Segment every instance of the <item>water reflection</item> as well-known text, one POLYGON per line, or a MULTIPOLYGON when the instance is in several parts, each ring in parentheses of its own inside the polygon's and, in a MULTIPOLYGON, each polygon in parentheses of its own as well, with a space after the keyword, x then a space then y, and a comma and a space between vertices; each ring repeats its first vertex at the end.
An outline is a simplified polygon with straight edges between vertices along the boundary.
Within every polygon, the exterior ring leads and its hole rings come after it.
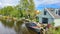
POLYGON ((29 29, 24 25, 26 24, 21 21, 17 22, 18 23, 12 22, 0 21, 0 34, 36 34, 36 33, 29 29))
POLYGON ((0 20, 0 34, 16 34, 15 30, 13 28, 5 27, 4 25, 0 20))
POLYGON ((14 22, 10 22, 2 21, 0 22, 6 27, 10 27, 11 29, 14 25, 14 22))

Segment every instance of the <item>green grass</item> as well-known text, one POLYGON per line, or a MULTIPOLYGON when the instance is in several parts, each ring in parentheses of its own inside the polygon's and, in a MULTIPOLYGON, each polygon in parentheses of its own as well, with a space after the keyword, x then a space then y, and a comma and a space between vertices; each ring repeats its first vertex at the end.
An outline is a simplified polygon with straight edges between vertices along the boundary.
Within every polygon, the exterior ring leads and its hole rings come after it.
POLYGON ((60 27, 58 27, 58 29, 53 28, 49 28, 49 31, 46 33, 51 34, 60 34, 60 27))

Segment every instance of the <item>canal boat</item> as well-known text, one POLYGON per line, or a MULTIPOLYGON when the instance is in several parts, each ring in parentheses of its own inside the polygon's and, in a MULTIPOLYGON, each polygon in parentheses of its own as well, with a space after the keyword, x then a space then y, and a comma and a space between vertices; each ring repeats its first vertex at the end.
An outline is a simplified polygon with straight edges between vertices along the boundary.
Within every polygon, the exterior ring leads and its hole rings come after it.
POLYGON ((38 24, 32 23, 26 23, 26 25, 25 23, 26 27, 36 32, 40 32, 40 28, 36 25, 38 24))

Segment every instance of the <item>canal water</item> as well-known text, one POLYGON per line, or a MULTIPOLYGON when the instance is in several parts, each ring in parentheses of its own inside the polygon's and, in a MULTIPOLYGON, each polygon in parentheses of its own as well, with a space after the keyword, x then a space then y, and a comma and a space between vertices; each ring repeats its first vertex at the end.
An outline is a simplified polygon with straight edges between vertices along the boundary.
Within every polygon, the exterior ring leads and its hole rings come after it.
POLYGON ((27 28, 25 25, 25 23, 16 23, 16 24, 13 22, 0 21, 0 34, 38 34, 32 30, 27 28))

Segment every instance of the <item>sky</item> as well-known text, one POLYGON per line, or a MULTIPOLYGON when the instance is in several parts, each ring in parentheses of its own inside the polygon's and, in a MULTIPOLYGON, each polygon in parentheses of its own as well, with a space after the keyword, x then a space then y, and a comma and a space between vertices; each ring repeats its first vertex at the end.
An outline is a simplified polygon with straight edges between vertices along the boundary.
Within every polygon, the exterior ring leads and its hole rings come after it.
MULTIPOLYGON (((42 10, 44 8, 60 8, 60 1, 58 0, 34 0, 35 6, 37 10, 42 10)), ((19 0, 0 0, 0 7, 9 6, 9 5, 14 6, 18 4, 19 0)))

